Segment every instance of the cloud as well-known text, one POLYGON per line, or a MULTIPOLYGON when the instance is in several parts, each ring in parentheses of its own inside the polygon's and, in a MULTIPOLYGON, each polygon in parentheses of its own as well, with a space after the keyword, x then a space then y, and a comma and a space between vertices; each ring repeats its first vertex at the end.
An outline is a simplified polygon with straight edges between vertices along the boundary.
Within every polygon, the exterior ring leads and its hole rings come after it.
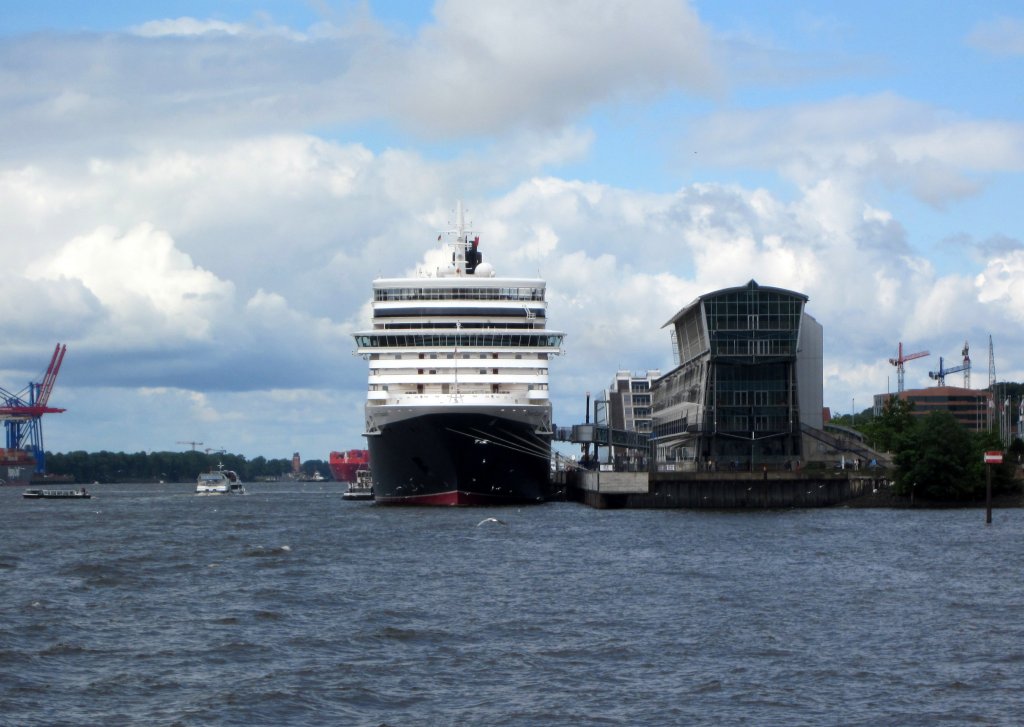
POLYGON ((176 249, 170 236, 145 223, 123 233, 111 227, 101 227, 89 234, 72 239, 55 254, 42 260, 29 271, 30 279, 79 281, 99 302, 107 313, 103 326, 92 334, 112 346, 170 338, 193 339, 208 339, 211 332, 210 317, 234 296, 233 286, 208 272, 194 266, 190 258, 176 249))
POLYGON ((199 20, 189 17, 179 17, 181 18, 150 21, 130 29, 130 31, 142 37, 153 38, 168 36, 195 36, 207 34, 223 34, 236 36, 247 32, 247 26, 240 23, 231 23, 215 20, 199 20))
POLYGON ((653 0, 640 13, 626 0, 612 0, 595 6, 583 1, 552 3, 531 0, 514 6, 453 0, 437 4, 434 21, 411 39, 392 32, 364 11, 297 32, 262 19, 246 23, 185 17, 150 21, 122 33, 61 35, 51 34, 0 38, 0 66, 13 70, 0 75, 0 102, 6 110, 0 122, 7 156, 59 154, 82 143, 110 155, 147 140, 271 133, 287 129, 380 123, 434 139, 562 127, 598 104, 645 99, 675 88, 704 93, 718 83, 705 29, 688 5, 674 0, 653 0))
MULTIPOLYGON (((38 299, 40 290, 50 292, 42 309, 48 320, 36 320, 35 336, 45 335, 69 342, 80 365, 69 379, 94 386, 157 386, 188 387, 198 390, 247 390, 304 385, 316 387, 340 378, 325 365, 330 358, 350 349, 347 328, 291 307, 282 296, 260 290, 241 303, 234 284, 198 266, 177 247, 169 234, 145 223, 124 232, 107 226, 73 239, 32 266, 25 279, 13 276, 15 293, 31 289, 38 299)), ((17 335, 24 323, 6 325, 6 334, 17 335)))
MULTIPOLYGON (((567 332, 566 356, 551 363, 558 422, 576 420, 584 392, 606 384, 617 369, 670 368, 673 364, 666 319, 700 294, 755 281, 808 294, 808 311, 825 326, 827 391, 842 401, 850 391, 863 406, 879 390, 898 342, 954 356, 965 339, 1020 327, 1021 246, 1009 218, 988 217, 983 234, 936 216, 1024 169, 1023 126, 934 106, 898 92, 866 93, 763 107, 716 107, 731 70, 761 64, 773 82, 807 80, 807 56, 751 37, 743 57, 724 62, 720 45, 687 2, 587 2, 492 4, 455 0, 437 4, 432 22, 407 32, 394 31, 364 9, 296 31, 260 15, 248 20, 162 18, 119 33, 35 34, 0 38, 0 135, 0 227, 6 275, 0 294, 4 366, 38 368, 57 339, 71 344, 59 391, 84 422, 76 436, 99 443, 103 426, 147 416, 165 447, 185 438, 268 455, 266 441, 288 454, 306 446, 287 437, 359 445, 367 364, 352 355, 351 332, 368 324, 371 280, 437 266, 436 235, 449 227, 453 202, 461 197, 499 275, 547 278, 551 327, 567 332), (629 136, 654 127, 708 167, 686 182, 661 183, 655 192, 602 177, 608 156, 626 158, 626 175, 642 176, 651 166, 629 136), (921 219, 924 214, 961 254, 952 273, 920 254, 921 219), (681 97, 698 96, 698 115, 676 124, 663 116, 681 97), (891 204, 906 193, 932 207, 924 212, 891 204), (607 111, 617 115, 614 138, 592 119, 607 111)), ((849 71, 839 53, 813 72, 838 77, 849 71)), ((152 447, 131 431, 123 446, 152 447)), ((1008 339, 1001 348, 1019 360, 1018 344, 1008 339)))
POLYGON ((908 190, 924 202, 936 207, 976 194, 982 187, 977 175, 1024 171, 1024 126, 1017 123, 960 119, 933 107, 888 93, 862 97, 846 97, 825 102, 781 108, 714 113, 696 126, 694 144, 704 156, 722 165, 776 170, 797 185, 810 186, 825 180, 845 179, 858 185, 879 182, 890 187, 908 190))
POLYGON ((8 313, 0 318, 0 336, 4 337, 5 347, 14 345, 26 335, 35 340, 34 331, 48 328, 55 319, 60 319, 70 328, 81 328, 88 325, 100 315, 102 304, 80 281, 52 280, 32 280, 7 271, 0 289, 0 309, 8 313))
MULTIPOLYGON (((852 391, 865 407, 892 373, 887 361, 900 340, 954 356, 968 337, 977 343, 991 330, 1008 329, 1021 307, 1010 292, 1019 273, 1017 260, 987 270, 986 279, 997 274, 999 282, 988 295, 1002 296, 1006 310, 999 310, 980 290, 971 272, 944 275, 907 245, 905 228, 892 213, 866 204, 851 188, 823 181, 790 202, 763 190, 712 184, 691 185, 659 196, 606 186, 546 178, 528 181, 487 205, 484 211, 494 235, 483 237, 482 250, 503 274, 510 259, 529 263, 542 248, 547 256, 541 271, 548 282, 550 326, 568 332, 565 360, 552 363, 552 391, 569 392, 609 381, 616 368, 666 370, 673 365, 668 332, 660 327, 671 315, 703 293, 756 280, 759 284, 795 290, 809 295, 808 312, 824 325, 826 358, 844 361, 829 373, 827 391, 852 391)), ((927 385, 927 367, 921 366, 922 382, 908 371, 908 385, 927 385)), ((559 401, 560 411, 576 406, 567 393, 559 401)))
MULTIPOLYGON (((810 296, 809 310, 826 328, 826 360, 842 350, 843 367, 831 367, 827 386, 839 391, 875 392, 890 369, 886 361, 899 341, 955 353, 966 336, 980 337, 973 321, 1017 320, 1014 283, 1023 265, 1009 249, 1004 261, 983 267, 984 285, 974 275, 942 276, 907 246, 902 226, 891 213, 865 204, 841 184, 820 182, 792 201, 735 185, 695 184, 662 195, 552 177, 533 177, 503 193, 466 200, 481 230, 483 255, 504 275, 541 276, 548 280, 550 326, 568 333, 565 358, 551 362, 557 421, 568 421, 579 406, 579 393, 607 383, 616 369, 671 368, 670 338, 661 325, 678 309, 703 293, 755 279, 761 284, 794 289, 810 296)), ((370 282, 375 274, 401 275, 421 267, 434 253, 437 232, 447 227, 450 204, 421 197, 414 206, 377 192, 399 169, 391 158, 358 155, 361 181, 374 180, 370 213, 359 185, 343 187, 327 213, 311 203, 331 167, 303 162, 312 145, 283 146, 299 153, 295 183, 274 187, 258 180, 283 173, 267 156, 241 152, 236 157, 219 159, 250 180, 204 212, 181 217, 190 238, 218 241, 225 261, 210 269, 181 249, 178 234, 147 223, 121 229, 104 225, 58 246, 34 265, 31 284, 46 292, 47 334, 62 339, 52 321, 78 321, 63 384, 81 387, 145 387, 192 402, 182 416, 216 433, 269 392, 283 392, 280 406, 292 416, 292 401, 344 397, 356 440, 366 364, 352 356, 351 331, 366 323, 370 282), (283 214, 312 238, 297 241, 308 249, 333 252, 311 267, 307 258, 266 257, 267 242, 251 238, 251 227, 231 233, 251 208, 268 218, 283 214), (319 315, 308 304, 319 298, 334 301, 319 315)), ((206 165, 181 176, 193 163, 171 164, 174 173, 154 174, 148 161, 130 179, 153 204, 179 184, 194 185, 199 198, 227 182, 206 165)), ((447 164, 426 164, 408 184, 425 191, 438 179, 451 180, 447 164)), ((200 431, 184 438, 216 439, 200 431)), ((104 186, 123 175, 104 175, 104 186)), ((324 160, 343 150, 324 150, 324 160)), ((303 412, 316 404, 294 405, 303 412)))
POLYGON ((709 39, 696 14, 684 3, 659 0, 644 3, 643 12, 624 0, 595 4, 582 0, 554 3, 534 0, 508 5, 458 0, 446 0, 435 7, 436 24, 424 28, 408 55, 405 75, 395 103, 402 119, 413 119, 429 133, 442 135, 493 132, 527 123, 556 128, 595 105, 612 100, 640 99, 671 89, 680 88, 705 93, 714 88, 719 79, 709 54, 709 39))
POLYGON ((977 289, 978 300, 998 310, 1009 319, 1019 324, 1024 321, 1024 287, 1021 283, 1024 279, 1024 250, 1016 249, 989 260, 984 270, 975 277, 974 282, 977 289))
POLYGON ((1000 17, 991 20, 979 23, 971 30, 967 37, 967 44, 971 47, 996 55, 1009 56, 1015 56, 1024 55, 1024 18, 1000 17))
MULTIPOLYGON (((0 219, 0 234, 29 236, 37 251, 29 283, 47 292, 36 334, 44 342, 67 339, 68 328, 81 333, 74 347, 78 365, 68 379, 94 385, 161 386, 208 392, 365 386, 365 365, 351 356, 350 332, 367 324, 369 283, 376 275, 395 276, 437 266, 436 234, 449 226, 452 205, 467 179, 487 179, 499 159, 509 180, 530 171, 537 156, 547 158, 551 140, 526 134, 517 138, 518 152, 496 145, 440 162, 400 148, 376 155, 361 147, 298 134, 239 139, 227 145, 160 148, 129 159, 95 157, 79 168, 38 165, 0 175, 13 197, 31 201, 28 214, 0 219), (102 219, 108 224, 59 238, 102 219)), ((839 174, 808 180, 793 199, 738 185, 696 183, 658 194, 551 176, 531 176, 502 192, 484 185, 465 203, 481 235, 485 258, 503 275, 546 277, 552 301, 551 325, 568 333, 566 376, 591 388, 619 368, 668 368, 672 363, 667 333, 660 327, 678 308, 710 290, 744 284, 748 280, 807 293, 810 312, 826 326, 826 342, 886 376, 885 358, 898 340, 925 340, 941 329, 960 340, 981 306, 971 272, 955 279, 941 276, 909 247, 904 226, 892 212, 866 202, 859 179, 839 174)))

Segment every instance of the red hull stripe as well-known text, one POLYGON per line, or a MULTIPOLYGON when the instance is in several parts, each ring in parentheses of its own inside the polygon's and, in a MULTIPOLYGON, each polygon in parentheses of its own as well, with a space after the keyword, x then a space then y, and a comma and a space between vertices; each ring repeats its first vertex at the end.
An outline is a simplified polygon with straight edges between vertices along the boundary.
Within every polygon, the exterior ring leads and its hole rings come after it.
POLYGON ((375 497, 376 504, 399 505, 466 506, 511 504, 516 501, 505 497, 496 497, 463 491, 454 490, 440 493, 403 497, 375 497))

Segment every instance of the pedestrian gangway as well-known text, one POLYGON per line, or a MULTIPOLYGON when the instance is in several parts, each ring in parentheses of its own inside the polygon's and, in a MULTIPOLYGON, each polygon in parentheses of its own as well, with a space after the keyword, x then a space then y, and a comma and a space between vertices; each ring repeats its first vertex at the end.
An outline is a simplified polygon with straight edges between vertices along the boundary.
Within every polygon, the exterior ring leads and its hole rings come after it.
POLYGON ((649 434, 616 429, 606 426, 594 424, 577 424, 570 427, 554 427, 553 437, 555 441, 569 442, 576 444, 588 444, 597 446, 614 447, 647 451, 650 447, 650 439, 649 434))

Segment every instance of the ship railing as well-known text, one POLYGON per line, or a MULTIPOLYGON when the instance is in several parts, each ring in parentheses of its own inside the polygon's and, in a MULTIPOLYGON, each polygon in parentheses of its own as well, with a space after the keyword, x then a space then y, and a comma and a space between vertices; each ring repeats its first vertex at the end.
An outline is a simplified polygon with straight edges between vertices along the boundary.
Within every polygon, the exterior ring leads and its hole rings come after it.
MULTIPOLYGON (((388 396, 386 399, 380 398, 373 398, 372 403, 379 405, 408 405, 412 404, 421 405, 428 404, 438 401, 444 401, 455 400, 463 402, 472 401, 501 403, 512 405, 536 405, 539 399, 532 397, 526 393, 510 397, 511 391, 487 392, 470 392, 459 390, 461 391, 443 393, 439 392, 409 393, 388 396)), ((547 402, 547 396, 542 401, 547 402)))

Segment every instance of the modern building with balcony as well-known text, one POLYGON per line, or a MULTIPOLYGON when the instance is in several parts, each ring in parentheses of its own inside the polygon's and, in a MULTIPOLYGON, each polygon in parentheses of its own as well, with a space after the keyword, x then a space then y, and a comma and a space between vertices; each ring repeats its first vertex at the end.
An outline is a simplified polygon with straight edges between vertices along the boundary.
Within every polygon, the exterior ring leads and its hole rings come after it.
MULTIPOLYGON (((628 370, 618 370, 609 388, 605 392, 605 402, 595 402, 595 420, 617 430, 649 435, 652 430, 652 390, 654 383, 661 375, 661 370, 649 370, 643 373, 635 373, 628 370), (601 406, 607 407, 607 411, 602 415, 601 406)), ((617 469, 646 469, 648 453, 634 449, 612 446, 611 456, 617 469)))
POLYGON ((808 298, 803 294, 779 288, 763 286, 752 280, 745 285, 701 295, 664 324, 671 329, 679 365, 652 383, 652 444, 657 470, 670 471, 785 469, 813 457, 820 444, 812 435, 822 429, 823 334, 821 325, 805 311, 808 298))

